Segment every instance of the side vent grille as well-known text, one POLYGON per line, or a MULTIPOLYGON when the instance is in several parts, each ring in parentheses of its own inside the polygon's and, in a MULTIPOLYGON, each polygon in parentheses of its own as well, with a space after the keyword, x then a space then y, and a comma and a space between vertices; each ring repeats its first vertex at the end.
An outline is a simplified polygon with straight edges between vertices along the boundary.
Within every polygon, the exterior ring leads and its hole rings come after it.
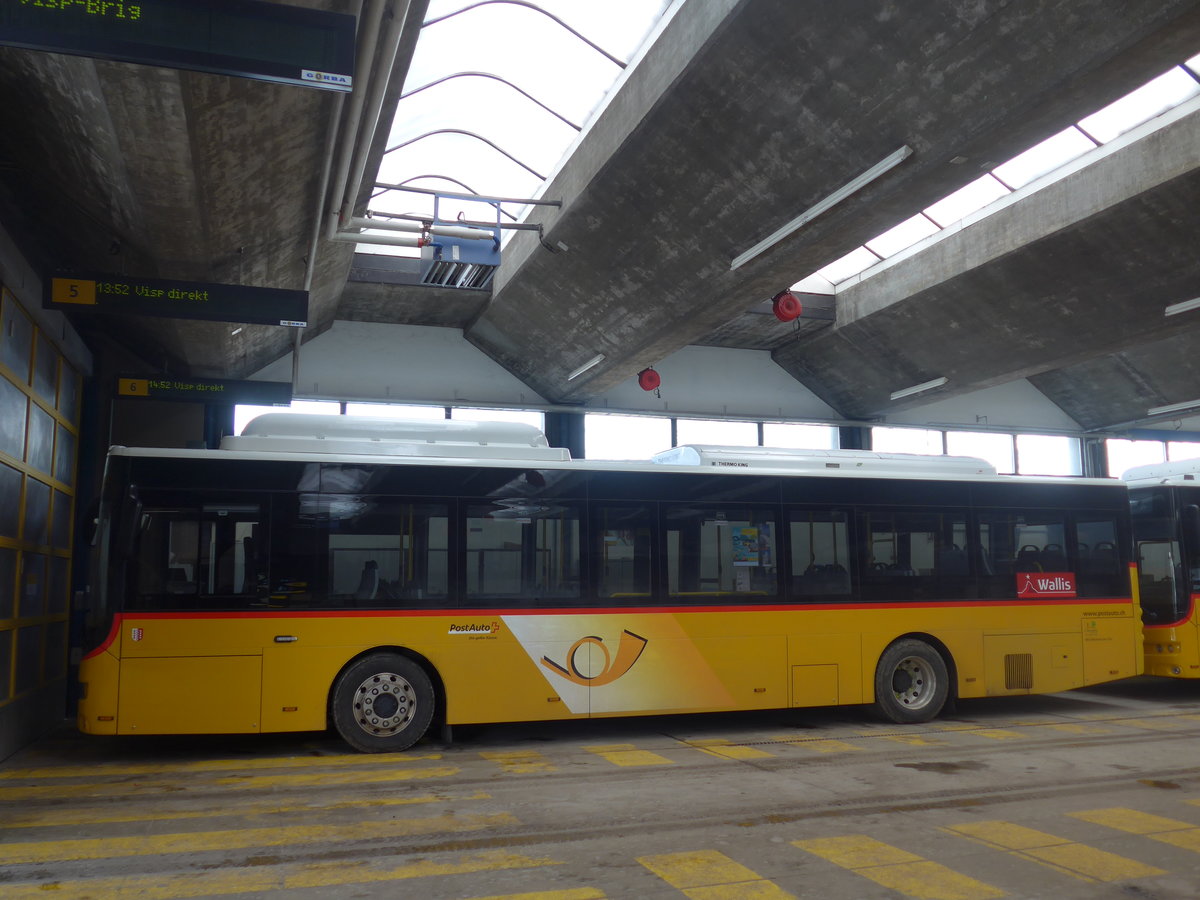
POLYGON ((1033 690, 1033 674, 1032 653, 1024 654, 1006 654, 1004 659, 1005 673, 1005 689, 1014 690, 1020 689, 1033 690))

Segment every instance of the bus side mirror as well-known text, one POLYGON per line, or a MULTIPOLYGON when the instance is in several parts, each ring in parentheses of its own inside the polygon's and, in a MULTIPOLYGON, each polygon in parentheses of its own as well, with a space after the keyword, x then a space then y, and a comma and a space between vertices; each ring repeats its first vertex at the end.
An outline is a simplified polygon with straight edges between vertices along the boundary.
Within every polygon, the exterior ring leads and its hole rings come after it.
POLYGON ((1200 549, 1200 506, 1193 504, 1184 506, 1181 517, 1185 544, 1193 554, 1200 549))

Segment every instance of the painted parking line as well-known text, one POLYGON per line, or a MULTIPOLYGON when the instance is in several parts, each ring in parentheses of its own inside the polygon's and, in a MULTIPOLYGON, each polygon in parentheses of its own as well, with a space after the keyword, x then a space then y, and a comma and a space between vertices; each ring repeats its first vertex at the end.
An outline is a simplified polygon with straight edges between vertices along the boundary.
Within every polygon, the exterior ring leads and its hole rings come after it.
POLYGON ((1088 724, 1053 724, 1044 726, 1051 730, 1063 733, 1079 735, 1108 735, 1114 733, 1113 729, 1108 728, 1100 725, 1088 724))
MULTIPOLYGON (((361 860, 321 864, 248 867, 206 872, 88 879, 73 881, 46 881, 34 883, 5 883, 3 895, 6 900, 45 900, 48 896, 61 900, 124 900, 133 897, 143 900, 170 900, 309 888, 334 887, 432 877, 561 865, 561 861, 545 858, 534 858, 494 851, 464 857, 454 862, 434 862, 426 859, 396 867, 388 867, 361 860)), ((588 897, 604 897, 598 892, 588 897)), ((581 896, 570 900, 585 900, 581 896)), ((563 900, 571 896, 563 893, 563 900)))
POLYGON ((1140 835, 1187 850, 1200 853, 1200 828, 1191 823, 1124 808, 1108 808, 1070 813, 1072 817, 1128 833, 1140 835))
POLYGON ((663 880, 694 900, 794 900, 794 896, 724 854, 714 850, 705 850, 638 857, 637 861, 663 880))
POLYGON ((994 728, 976 729, 965 733, 997 741, 1012 740, 1018 740, 1028 738, 1029 734, 1006 729, 994 728))
POLYGON ((91 779, 137 775, 184 774, 271 769, 312 768, 328 769, 332 767, 383 766, 442 760, 444 755, 440 753, 363 754, 359 753, 342 755, 243 759, 214 759, 177 763, 144 763, 120 765, 113 764, 90 766, 67 765, 19 769, 0 771, 0 779, 9 780, 85 777, 91 779))
POLYGON ((629 767, 659 765, 673 765, 673 761, 652 751, 640 750, 633 744, 588 745, 582 748, 601 757, 616 765, 629 767))
POLYGON ((863 747, 844 741, 832 739, 812 739, 810 740, 785 740, 790 745, 802 749, 810 750, 817 753, 826 754, 863 751, 863 747))
POLYGON ((471 900, 605 900, 607 895, 602 891, 592 888, 577 888, 551 891, 488 896, 488 897, 471 898, 471 900))
POLYGON ((793 845, 887 888, 923 900, 989 900, 1006 896, 1003 890, 901 849, 863 835, 846 835, 838 837, 793 841, 793 845))
POLYGON ((0 803, 21 802, 32 800, 65 800, 118 795, 124 797, 149 795, 160 796, 165 792, 183 793, 193 789, 210 789, 214 787, 232 787, 244 789, 290 787, 318 787, 374 784, 450 777, 459 773, 459 768, 452 766, 438 766, 428 768, 293 774, 286 775, 231 777, 199 781, 158 781, 79 784, 51 784, 0 788, 0 803))
POLYGON ((883 733, 868 731, 862 731, 859 736, 869 738, 880 739, 911 746, 944 746, 947 742, 940 738, 927 735, 914 734, 883 733))
POLYGON ((209 818, 309 814, 352 809, 380 809, 388 807, 491 799, 491 795, 481 792, 461 795, 431 794, 406 797, 289 805, 275 803, 223 804, 219 806, 195 807, 184 810, 162 810, 152 811, 148 808, 129 810, 126 804, 123 811, 114 811, 112 807, 63 809, 57 806, 37 809, 22 813, 6 811, 0 819, 0 829, 66 826, 82 826, 144 821, 164 821, 209 818))
POLYGON ((1007 851, 1013 855, 1031 860, 1086 881, 1108 882, 1163 874, 1163 870, 1125 857, 1012 823, 1001 821, 987 821, 946 827, 942 830, 970 838, 987 846, 1007 851))
POLYGON ((1184 721, 1177 715, 1170 716, 1154 716, 1118 719, 1112 720, 1112 724, 1155 731, 1170 731, 1189 730, 1195 727, 1184 721))
POLYGON ((776 758, 774 754, 748 746, 734 743, 724 739, 703 739, 685 742, 690 746, 707 754, 721 759, 740 760, 765 759, 776 758))
POLYGON ((499 763, 504 773, 517 775, 528 774, 541 774, 557 772, 558 768, 544 754, 534 751, 494 752, 487 751, 479 753, 483 759, 499 763))
POLYGON ((519 823, 516 818, 506 813, 492 815, 450 814, 427 818, 362 822, 349 825, 305 825, 105 838, 0 843, 0 865, 213 851, 222 851, 358 840, 378 841, 392 838, 445 833, 463 833, 519 823))

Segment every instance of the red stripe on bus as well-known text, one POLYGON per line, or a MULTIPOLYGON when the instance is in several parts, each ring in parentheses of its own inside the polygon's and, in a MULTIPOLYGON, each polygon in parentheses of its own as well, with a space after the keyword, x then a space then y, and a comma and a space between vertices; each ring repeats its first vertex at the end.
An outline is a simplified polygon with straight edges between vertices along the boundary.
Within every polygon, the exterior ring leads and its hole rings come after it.
POLYGON ((1144 626, 1146 630, 1179 627, 1190 623, 1194 612, 1197 598, 1197 594, 1191 594, 1189 600, 1189 608, 1181 619, 1171 623, 1147 625, 1144 626))
POLYGON ((117 613, 114 617, 113 623, 107 636, 102 644, 82 657, 85 660, 94 657, 107 650, 115 640, 119 632, 120 624, 126 614, 117 613))
POLYGON ((428 617, 475 617, 515 615, 527 616, 540 615, 578 616, 593 615, 758 612, 822 610, 918 609, 931 610, 950 608, 1079 606, 1084 605, 1132 605, 1132 598, 1058 598, 1054 600, 1038 599, 950 601, 936 604, 888 603, 827 603, 743 606, 578 607, 501 609, 495 608, 458 608, 423 610, 386 609, 380 610, 296 610, 193 612, 126 612, 118 614, 117 619, 194 619, 331 618, 428 617))

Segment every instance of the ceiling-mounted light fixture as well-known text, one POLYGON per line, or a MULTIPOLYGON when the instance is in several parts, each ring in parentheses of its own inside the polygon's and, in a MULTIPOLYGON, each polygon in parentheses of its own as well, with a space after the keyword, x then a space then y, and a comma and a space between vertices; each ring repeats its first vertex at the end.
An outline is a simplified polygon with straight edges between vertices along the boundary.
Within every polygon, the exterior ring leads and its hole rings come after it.
POLYGON ((573 380, 600 363, 606 359, 605 354, 599 354, 575 369, 566 377, 568 381, 573 380))
POLYGON ((917 394, 940 387, 946 384, 948 380, 947 377, 939 377, 926 382, 895 391, 890 394, 890 399, 894 401, 903 398, 917 394))
POLYGON ((1166 306, 1164 310, 1164 316, 1171 316, 1187 312, 1200 307, 1200 296, 1190 300, 1184 301, 1166 306))
POLYGON ((730 269, 735 270, 763 253, 803 226, 895 167, 912 155, 913 151, 909 146, 903 145, 897 150, 788 222, 776 231, 733 259, 730 264, 730 269))
POLYGON ((1200 409, 1200 399, 1150 408, 1146 411, 1148 416, 1156 416, 1192 410, 1200 409))

